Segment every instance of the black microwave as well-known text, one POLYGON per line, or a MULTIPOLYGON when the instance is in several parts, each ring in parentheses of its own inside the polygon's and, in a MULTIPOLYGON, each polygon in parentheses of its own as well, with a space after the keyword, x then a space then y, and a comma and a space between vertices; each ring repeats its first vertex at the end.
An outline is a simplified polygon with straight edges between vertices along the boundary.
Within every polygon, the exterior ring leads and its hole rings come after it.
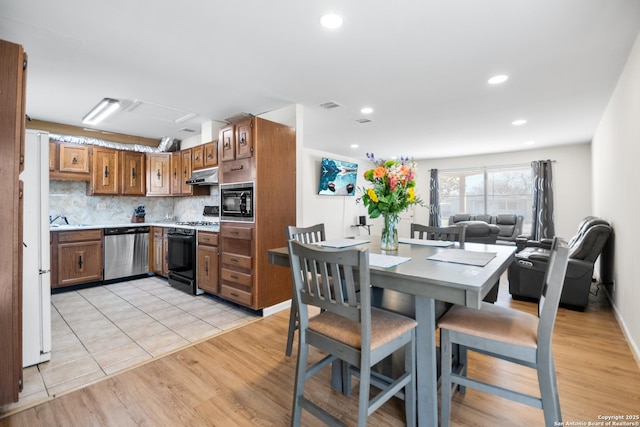
POLYGON ((220 184, 219 188, 220 194, 220 221, 231 221, 254 222, 254 182, 244 182, 242 183, 220 184))

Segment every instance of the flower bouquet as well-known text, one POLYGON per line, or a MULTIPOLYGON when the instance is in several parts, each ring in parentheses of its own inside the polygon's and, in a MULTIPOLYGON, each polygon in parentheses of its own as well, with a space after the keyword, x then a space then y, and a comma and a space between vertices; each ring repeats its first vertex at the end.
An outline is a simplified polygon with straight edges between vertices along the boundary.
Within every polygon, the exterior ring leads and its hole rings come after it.
POLYGON ((381 250, 398 250, 397 226, 399 219, 399 213, 416 204, 422 205, 422 201, 415 193, 415 163, 407 158, 401 157, 399 161, 393 160, 376 159, 372 153, 367 153, 367 158, 374 163, 375 167, 364 172, 364 179, 372 184, 372 188, 361 188, 363 204, 368 208, 368 215, 373 219, 382 215, 384 219, 381 241, 381 250))

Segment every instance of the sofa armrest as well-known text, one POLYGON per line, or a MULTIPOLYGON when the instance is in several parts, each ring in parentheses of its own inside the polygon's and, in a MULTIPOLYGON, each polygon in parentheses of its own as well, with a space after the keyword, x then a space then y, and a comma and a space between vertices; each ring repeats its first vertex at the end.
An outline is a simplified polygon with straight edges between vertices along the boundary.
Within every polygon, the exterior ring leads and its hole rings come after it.
POLYGON ((534 240, 530 240, 527 236, 518 236, 516 239, 517 253, 526 248, 533 247, 547 249, 551 249, 553 239, 545 238, 538 241, 534 240))

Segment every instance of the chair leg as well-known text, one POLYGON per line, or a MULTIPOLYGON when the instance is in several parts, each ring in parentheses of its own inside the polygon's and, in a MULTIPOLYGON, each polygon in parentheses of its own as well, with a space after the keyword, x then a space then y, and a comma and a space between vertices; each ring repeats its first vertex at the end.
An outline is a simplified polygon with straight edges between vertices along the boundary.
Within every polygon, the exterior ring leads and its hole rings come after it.
POLYGON ((539 360, 537 370, 542 403, 542 408, 544 413, 545 425, 549 426, 560 425, 562 421, 558 391, 554 364, 552 355, 550 354, 542 360, 539 360))
POLYGON ((289 323, 287 341, 285 354, 287 356, 291 356, 295 331, 298 327, 298 312, 296 302, 292 300, 290 311, 289 323))
MULTIPOLYGON (((461 368, 459 374, 466 377, 468 369, 467 351, 467 347, 463 346, 464 345, 455 344, 457 348, 458 362, 461 368)), ((462 385, 458 385, 458 390, 461 395, 464 395, 466 392, 466 387, 462 385)))
POLYGON ((291 425, 293 427, 299 427, 301 424, 301 418, 302 410, 301 401, 304 395, 304 388, 306 377, 307 362, 309 350, 308 346, 303 337, 300 337, 299 348, 296 367, 296 375, 294 387, 294 394, 292 410, 291 425))
POLYGON ((451 384, 452 358, 452 347, 450 335, 448 330, 441 329, 440 332, 441 369, 441 383, 440 387, 441 399, 441 411, 440 413, 441 427, 447 427, 449 423, 451 408, 452 382, 451 384))
POLYGON ((409 372, 411 376, 411 380, 405 387, 405 411, 406 425, 409 427, 417 426, 416 413, 416 371, 415 348, 415 329, 412 333, 412 338, 410 343, 405 348, 405 372, 409 372))
POLYGON ((368 418, 370 385, 371 369, 368 362, 360 367, 360 378, 359 395, 358 418, 358 427, 366 427, 368 418))

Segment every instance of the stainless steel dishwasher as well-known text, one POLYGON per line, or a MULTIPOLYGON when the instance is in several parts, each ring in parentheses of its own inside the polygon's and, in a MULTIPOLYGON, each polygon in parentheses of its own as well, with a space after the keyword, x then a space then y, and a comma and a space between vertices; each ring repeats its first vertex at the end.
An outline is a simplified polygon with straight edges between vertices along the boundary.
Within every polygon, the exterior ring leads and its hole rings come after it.
POLYGON ((140 227, 104 228, 104 280, 109 280, 141 275, 149 273, 149 238, 150 226, 143 226, 140 227))

